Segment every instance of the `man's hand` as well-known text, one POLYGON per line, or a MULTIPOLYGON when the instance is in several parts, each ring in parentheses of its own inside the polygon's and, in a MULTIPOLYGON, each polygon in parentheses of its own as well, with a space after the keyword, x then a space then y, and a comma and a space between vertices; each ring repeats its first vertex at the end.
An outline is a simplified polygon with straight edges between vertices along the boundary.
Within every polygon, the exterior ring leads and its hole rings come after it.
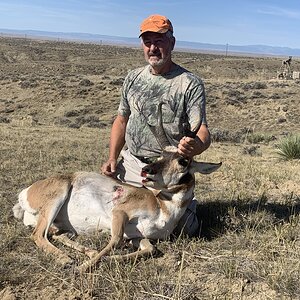
POLYGON ((192 158, 196 155, 199 155, 209 147, 211 142, 210 135, 207 125, 203 124, 200 128, 195 138, 187 137, 183 137, 180 141, 178 145, 178 153, 188 158, 192 158))
POLYGON ((101 170, 103 173, 104 174, 108 176, 114 176, 115 172, 116 172, 116 168, 117 160, 115 159, 110 159, 102 165, 101 170))
POLYGON ((183 137, 180 141, 178 145, 178 153, 185 157, 192 158, 200 152, 202 152, 201 149, 201 145, 203 144, 198 137, 194 138, 187 137, 183 137))

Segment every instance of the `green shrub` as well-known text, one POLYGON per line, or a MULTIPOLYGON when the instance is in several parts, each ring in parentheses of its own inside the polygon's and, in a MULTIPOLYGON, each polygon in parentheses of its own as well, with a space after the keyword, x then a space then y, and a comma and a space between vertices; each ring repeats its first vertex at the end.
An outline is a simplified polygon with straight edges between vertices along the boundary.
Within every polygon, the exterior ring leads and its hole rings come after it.
POLYGON ((293 136, 291 135, 282 140, 281 142, 278 146, 278 148, 276 152, 281 158, 285 160, 300 159, 300 136, 293 136))
POLYGON ((272 135, 260 133, 252 133, 248 135, 247 136, 247 140, 248 142, 253 144, 258 143, 268 143, 276 138, 272 135))

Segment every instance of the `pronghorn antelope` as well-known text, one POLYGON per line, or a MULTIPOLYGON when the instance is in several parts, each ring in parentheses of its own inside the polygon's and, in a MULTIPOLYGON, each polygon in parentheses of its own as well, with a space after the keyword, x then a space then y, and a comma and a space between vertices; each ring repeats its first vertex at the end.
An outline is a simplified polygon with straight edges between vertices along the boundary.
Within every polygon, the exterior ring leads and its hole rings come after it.
POLYGON ((98 262, 102 256, 108 255, 111 250, 119 245, 123 238, 132 240, 139 247, 135 252, 120 256, 110 256, 119 259, 135 257, 151 253, 155 250, 149 240, 154 239, 165 239, 172 233, 177 223, 184 213, 193 196, 195 182, 194 173, 199 172, 203 174, 208 174, 219 168, 221 164, 197 162, 180 156, 175 146, 166 146, 166 136, 162 135, 161 112, 160 108, 159 119, 159 128, 153 128, 153 132, 159 136, 160 142, 164 149, 160 158, 155 162, 145 166, 141 172, 144 187, 139 188, 124 184, 110 177, 92 172, 77 172, 72 174, 55 176, 34 183, 20 193, 17 204, 12 208, 16 218, 23 219, 24 224, 35 227, 32 236, 37 246, 47 252, 56 255, 64 265, 73 261, 59 249, 49 242, 48 236, 52 234, 52 238, 58 240, 71 247, 86 254, 90 259, 78 267, 78 271, 84 271, 98 262), (99 229, 111 231, 111 240, 100 252, 88 248, 73 241, 68 237, 99 229))

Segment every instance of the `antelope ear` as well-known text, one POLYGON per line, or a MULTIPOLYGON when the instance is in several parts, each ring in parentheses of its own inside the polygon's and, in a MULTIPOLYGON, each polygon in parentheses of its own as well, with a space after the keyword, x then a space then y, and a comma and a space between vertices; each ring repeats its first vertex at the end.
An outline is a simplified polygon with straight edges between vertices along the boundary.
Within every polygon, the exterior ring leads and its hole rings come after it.
POLYGON ((202 174, 209 174, 217 170, 222 164, 222 162, 218 163, 212 163, 200 162, 192 161, 191 166, 191 171, 194 173, 198 172, 202 174))

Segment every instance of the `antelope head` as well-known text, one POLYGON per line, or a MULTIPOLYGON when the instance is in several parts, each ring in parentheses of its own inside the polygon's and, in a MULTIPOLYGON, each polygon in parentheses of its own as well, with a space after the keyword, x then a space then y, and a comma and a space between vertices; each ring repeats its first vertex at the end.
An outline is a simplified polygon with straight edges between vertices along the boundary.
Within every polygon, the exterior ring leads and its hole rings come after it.
POLYGON ((202 174, 209 174, 215 171, 220 167, 222 163, 214 163, 198 162, 192 159, 186 158, 180 155, 177 151, 176 147, 171 146, 164 149, 161 157, 155 162, 147 165, 142 169, 141 176, 145 178, 143 181, 144 186, 153 188, 158 190, 167 189, 180 185, 185 185, 194 184, 194 175, 197 171, 202 174))

